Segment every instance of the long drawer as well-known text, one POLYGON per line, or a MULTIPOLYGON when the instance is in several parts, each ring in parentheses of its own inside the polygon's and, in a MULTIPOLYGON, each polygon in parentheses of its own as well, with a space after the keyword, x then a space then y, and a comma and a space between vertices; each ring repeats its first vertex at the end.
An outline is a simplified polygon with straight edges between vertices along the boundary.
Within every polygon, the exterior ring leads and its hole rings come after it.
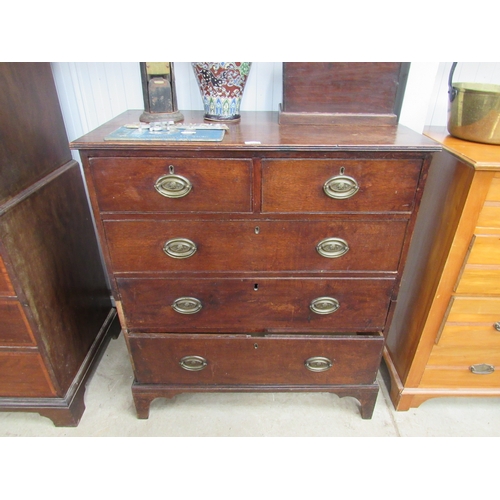
POLYGON ((324 270, 397 272, 406 226, 406 221, 258 221, 162 221, 123 221, 106 221, 104 225, 114 272, 179 271, 317 271, 324 270))
POLYGON ((394 279, 310 279, 306 278, 274 279, 266 277, 257 277, 242 279, 223 278, 219 279, 184 277, 159 279, 133 278, 121 278, 117 280, 127 327, 132 332, 176 332, 217 331, 232 332, 277 331, 339 332, 374 331, 383 329, 394 283, 394 279))
POLYGON ((379 333, 363 336, 358 335, 318 336, 277 336, 253 337, 245 335, 199 335, 195 336, 181 335, 133 335, 128 338, 134 365, 136 382, 143 384, 194 384, 199 385, 222 384, 302 384, 370 384, 375 381, 384 339, 379 333))
POLYGON ((99 209, 104 212, 188 212, 250 212, 252 205, 252 161, 247 159, 217 159, 161 158, 130 158, 90 158, 92 177, 97 194, 99 209))
POLYGON ((292 213, 303 212, 307 213, 314 212, 395 212, 410 213, 413 208, 415 195, 421 167, 421 160, 361 159, 357 160, 335 159, 318 160, 304 159, 275 159, 262 161, 262 212, 288 212, 292 213))

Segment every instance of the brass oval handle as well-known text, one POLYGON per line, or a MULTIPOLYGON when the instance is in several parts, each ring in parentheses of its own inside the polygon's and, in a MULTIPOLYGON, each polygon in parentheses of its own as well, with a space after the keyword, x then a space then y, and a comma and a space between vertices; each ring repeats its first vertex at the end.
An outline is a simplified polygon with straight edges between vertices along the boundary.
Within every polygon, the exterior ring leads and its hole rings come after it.
POLYGON ((163 251, 170 257, 177 259, 184 259, 192 256, 197 251, 197 247, 195 243, 189 239, 183 238, 173 238, 175 239, 168 240, 163 247, 163 251))
POLYGON ((310 310, 317 314, 328 315, 326 314, 331 314, 335 312, 339 309, 340 305, 339 301, 337 299, 330 297, 319 297, 310 302, 310 310))
POLYGON ((207 360, 200 356, 184 356, 179 362, 180 366, 184 369, 188 371, 200 371, 204 369, 208 364, 207 360))
POLYGON ((327 180, 324 184, 323 189, 326 195, 334 199, 345 199, 349 198, 353 196, 357 193, 359 189, 359 185, 357 181, 353 178, 349 176, 343 175, 337 175, 327 180))
POLYGON ((497 323, 493 323, 495 324, 493 325, 495 329, 496 330, 500 332, 500 322, 495 322, 497 323))
POLYGON ((175 311, 181 314, 193 314, 198 313, 202 309, 202 305, 200 300, 196 298, 192 297, 180 297, 173 302, 172 307, 175 311))
POLYGON ((307 359, 304 363, 306 368, 311 371, 316 372, 321 372, 326 371, 331 368, 333 364, 331 360, 325 357, 312 357, 307 359))
POLYGON ((319 254, 324 257, 329 258, 338 258, 344 255, 349 251, 349 245, 345 240, 335 237, 324 239, 317 244, 316 249, 319 254))
POLYGON ((172 198, 180 198, 185 196, 192 190, 192 185, 190 181, 186 178, 182 176, 175 174, 168 174, 162 176, 158 178, 154 185, 155 188, 158 193, 165 197, 172 198))
POLYGON ((483 364, 478 364, 470 366, 470 371, 475 374, 485 375, 493 373, 495 371, 494 366, 493 366, 489 364, 483 364))

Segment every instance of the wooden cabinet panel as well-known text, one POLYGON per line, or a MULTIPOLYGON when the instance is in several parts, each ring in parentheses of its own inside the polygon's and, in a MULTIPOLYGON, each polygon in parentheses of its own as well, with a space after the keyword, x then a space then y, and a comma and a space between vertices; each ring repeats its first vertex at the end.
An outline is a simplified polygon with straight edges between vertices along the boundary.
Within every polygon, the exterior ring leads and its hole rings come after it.
POLYGON ((390 298, 394 283, 394 279, 271 279, 265 276, 255 276, 247 279, 226 278, 216 279, 191 277, 160 279, 117 279, 128 329, 133 332, 152 332, 179 331, 301 331, 375 331, 384 325, 390 298), (202 309, 194 314, 177 313, 172 306, 175 300, 183 297, 192 297, 200 301, 202 309), (330 314, 313 313, 310 308, 312 300, 328 296, 338 301, 338 309, 330 314))
MULTIPOLYGON (((178 158, 169 156, 162 158, 91 158, 90 164, 101 211, 122 212, 140 212, 191 213, 199 211, 204 212, 251 212, 252 193, 251 160, 178 158), (170 176, 182 176, 181 183, 187 181, 191 186, 189 192, 184 196, 171 198, 161 195, 154 186, 161 177, 170 176)), ((171 178, 170 182, 179 182, 179 179, 171 178)))
POLYGON ((347 213, 363 212, 368 213, 399 212, 409 214, 413 208, 417 183, 419 178, 421 167, 421 160, 410 161, 394 160, 376 160, 360 159, 355 161, 347 159, 326 160, 262 160, 262 212, 347 213), (355 180, 358 189, 352 196, 342 199, 335 199, 326 195, 324 189, 325 183, 336 176, 339 183, 348 182, 347 190, 355 180), (345 181, 345 177, 352 179, 345 181))
POLYGON ((132 354, 136 360, 136 367, 139 374, 138 382, 149 384, 199 384, 203 385, 218 384, 312 384, 370 384, 375 379, 380 360, 380 348, 383 342, 383 336, 374 334, 367 336, 329 336, 319 337, 298 335, 293 337, 285 336, 257 337, 241 336, 183 336, 130 336, 130 343, 132 354), (197 356, 206 360, 206 367, 198 371, 190 371, 183 368, 179 362, 186 356, 197 356), (315 357, 326 358, 331 361, 331 367, 325 371, 315 372, 306 368, 305 361, 315 357))
POLYGON ((337 220, 309 221, 270 221, 266 220, 238 221, 143 221, 105 221, 104 225, 113 268, 117 272, 173 271, 346 271, 375 271, 396 272, 400 261, 402 245, 407 225, 406 221, 390 221, 358 222, 337 220), (182 238, 188 240, 195 252, 191 257, 177 258, 167 255, 163 249, 166 243, 182 238), (332 255, 331 247, 340 248, 337 252, 333 251, 334 258, 321 255, 316 247, 324 241, 326 255, 332 255))

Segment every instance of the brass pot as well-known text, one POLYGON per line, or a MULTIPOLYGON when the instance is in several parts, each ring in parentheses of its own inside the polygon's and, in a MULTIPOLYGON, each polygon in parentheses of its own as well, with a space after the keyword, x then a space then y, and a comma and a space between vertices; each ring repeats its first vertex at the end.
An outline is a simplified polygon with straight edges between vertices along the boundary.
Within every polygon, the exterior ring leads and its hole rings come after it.
POLYGON ((491 144, 500 144, 500 85, 481 83, 452 83, 454 71, 457 63, 453 62, 450 72, 448 90, 449 97, 448 114, 448 131, 452 136, 469 141, 491 144))

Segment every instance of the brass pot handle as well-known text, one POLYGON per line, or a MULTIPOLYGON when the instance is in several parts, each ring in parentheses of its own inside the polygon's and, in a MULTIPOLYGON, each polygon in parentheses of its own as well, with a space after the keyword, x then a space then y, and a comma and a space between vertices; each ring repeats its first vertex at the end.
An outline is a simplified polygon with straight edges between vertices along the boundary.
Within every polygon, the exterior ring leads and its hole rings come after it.
POLYGON ((484 364, 478 364, 470 366, 470 371, 475 374, 485 375, 493 373, 495 370, 493 365, 482 363, 484 364))
POLYGON ((184 369, 188 371, 200 371, 204 369, 208 364, 207 360, 200 356, 184 356, 179 362, 180 366, 184 369))
POLYGON ((324 239, 317 244, 316 247, 317 252, 322 256, 328 258, 338 258, 344 255, 349 251, 349 245, 345 240, 335 237, 324 239))
POLYGON ((327 180, 324 184, 323 189, 326 195, 334 199, 345 199, 349 198, 353 196, 357 193, 359 189, 359 185, 357 181, 353 178, 349 176, 343 175, 337 175, 327 180))
POLYGON ((189 239, 183 238, 174 238, 166 242, 163 248, 165 254, 172 258, 179 259, 183 259, 191 257, 197 251, 197 247, 195 243, 189 239))
POLYGON ((202 305, 200 300, 196 298, 192 297, 180 297, 173 302, 172 307, 175 311, 181 314, 196 314, 202 309, 202 305))
POLYGON ((307 369, 313 372, 321 372, 329 370, 333 364, 331 360, 325 357, 321 357, 317 356, 318 357, 312 357, 307 359, 304 363, 307 369))
POLYGON ((169 198, 180 198, 186 196, 192 190, 192 185, 190 181, 186 178, 182 176, 175 174, 168 174, 162 176, 158 178, 154 185, 157 192, 163 196, 169 198))
POLYGON ((330 297, 319 297, 310 302, 310 310, 317 314, 325 315, 334 313, 339 309, 340 305, 339 301, 337 299, 330 297))

